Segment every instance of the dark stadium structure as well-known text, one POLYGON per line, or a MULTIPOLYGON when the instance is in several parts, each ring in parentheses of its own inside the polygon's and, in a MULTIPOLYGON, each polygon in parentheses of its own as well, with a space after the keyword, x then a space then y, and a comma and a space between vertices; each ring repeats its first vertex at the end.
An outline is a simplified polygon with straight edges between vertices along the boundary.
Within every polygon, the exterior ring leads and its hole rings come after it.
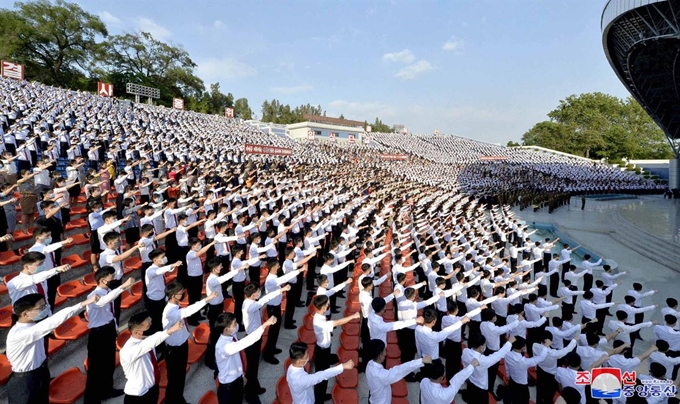
POLYGON ((675 161, 671 160, 671 188, 678 183, 680 148, 680 0, 608 0, 602 13, 601 22, 603 47, 608 61, 623 84, 664 131, 676 156, 675 161))

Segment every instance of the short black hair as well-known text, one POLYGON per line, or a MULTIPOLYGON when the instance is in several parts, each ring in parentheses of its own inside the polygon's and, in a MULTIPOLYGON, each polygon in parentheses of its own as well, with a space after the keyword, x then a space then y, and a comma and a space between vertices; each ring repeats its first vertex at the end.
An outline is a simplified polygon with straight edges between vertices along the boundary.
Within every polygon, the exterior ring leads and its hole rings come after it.
POLYGON ((33 309, 37 303, 44 300, 43 295, 36 293, 32 293, 23 296, 16 301, 13 306, 13 310, 15 314, 19 317, 25 312, 33 309))
POLYGON ((431 364, 426 364, 423 371, 426 376, 431 379, 435 380, 440 378, 445 375, 445 367, 441 360, 442 359, 434 359, 431 364))
POLYGON ((249 283, 244 289, 244 296, 249 297, 256 293, 260 288, 259 284, 255 282, 251 283, 249 283))
POLYGON ((232 325, 236 318, 234 313, 228 312, 224 312, 219 314, 217 318, 214 326, 214 330, 220 335, 224 332, 225 329, 232 325))
POLYGON ((97 283, 98 284, 101 280, 110 275, 116 274, 115 273, 115 269, 111 266, 103 266, 103 267, 96 271, 94 276, 97 283))
POLYGON ((304 357, 306 352, 307 352, 308 346, 306 343, 302 342, 293 342, 290 347, 289 350, 289 356, 292 361, 295 361, 303 358, 304 357))
POLYGON ((177 280, 173 280, 173 281, 169 283, 166 287, 166 295, 169 299, 170 298, 175 295, 181 291, 186 289, 184 285, 179 281, 177 280))
POLYGON ((482 334, 478 333, 473 333, 469 338, 469 346, 471 349, 475 349, 480 347, 486 343, 486 339, 482 334))
POLYGON ((386 305, 386 304, 385 300, 381 297, 376 297, 372 300, 371 305, 375 313, 380 313, 385 309, 386 305))
POLYGON ((136 329, 148 319, 150 319, 150 314, 145 310, 138 313, 132 315, 128 321, 128 328, 131 332, 135 330, 136 329))
POLYGON ((370 346, 371 358, 372 360, 376 360, 382 353, 386 348, 386 347, 385 343, 381 340, 377 339, 372 339, 370 342, 370 346))
POLYGON ((314 298, 313 304, 316 309, 319 310, 325 305, 327 304, 329 300, 328 296, 324 295, 319 295, 314 298))

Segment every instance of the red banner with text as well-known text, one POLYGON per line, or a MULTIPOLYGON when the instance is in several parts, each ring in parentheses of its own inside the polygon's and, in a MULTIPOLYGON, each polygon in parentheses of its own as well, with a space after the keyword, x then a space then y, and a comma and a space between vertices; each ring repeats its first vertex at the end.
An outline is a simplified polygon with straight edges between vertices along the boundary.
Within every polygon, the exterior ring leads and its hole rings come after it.
POLYGON ((404 161, 408 159, 408 155, 398 154, 381 154, 381 158, 384 160, 404 161))
POLYGON ((293 153, 293 149, 291 148, 266 145, 248 144, 244 144, 244 150, 245 154, 261 155, 282 156, 291 156, 293 153))

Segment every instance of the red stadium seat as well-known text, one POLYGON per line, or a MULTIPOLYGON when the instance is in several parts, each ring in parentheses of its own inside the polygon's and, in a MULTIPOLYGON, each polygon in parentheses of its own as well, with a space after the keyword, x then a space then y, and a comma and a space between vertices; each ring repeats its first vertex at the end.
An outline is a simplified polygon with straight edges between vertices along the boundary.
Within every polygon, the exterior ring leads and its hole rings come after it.
POLYGON ((73 404, 85 394, 86 376, 76 367, 67 370, 55 378, 50 382, 49 395, 49 402, 55 404, 73 404))
POLYGON ((360 341, 359 336, 352 336, 348 335, 343 332, 343 333, 340 334, 340 340, 341 346, 347 350, 351 350, 356 351, 359 349, 359 345, 360 341))
POLYGON ((142 262, 140 257, 138 256, 134 256, 124 261, 125 274, 129 274, 133 271, 141 269, 142 265, 142 262))
POLYGON ((15 230, 12 234, 13 238, 15 242, 19 242, 29 240, 32 238, 32 235, 24 232, 25 231, 19 230, 15 230))
POLYGON ((116 341, 116 346, 118 350, 121 350, 131 335, 129 329, 120 333, 116 341))
POLYGON ((92 287, 96 287, 96 282, 95 278, 94 273, 89 273, 85 275, 82 280, 84 285, 86 285, 92 287))
POLYGON ((57 293, 62 296, 70 298, 77 298, 86 294, 93 289, 89 286, 84 285, 78 280, 74 280, 63 283, 57 287, 57 293))
POLYGON ((62 324, 54 330, 55 338, 65 340, 75 340, 80 338, 87 334, 89 330, 86 322, 82 320, 79 316, 74 316, 69 319, 62 324))
POLYGON ((188 339, 188 359, 187 364, 192 365, 198 362, 202 359, 205 354, 207 349, 207 345, 197 344, 192 339, 188 339))
POLYGON ((69 265, 73 268, 79 268, 85 265, 90 263, 90 262, 83 259, 77 254, 73 254, 62 258, 62 264, 67 264, 69 265))
POLYGON ((126 310, 134 306, 140 302, 142 297, 130 294, 131 293, 126 290, 125 290, 120 294, 121 300, 121 309, 126 310))
POLYGON ((74 234, 74 235, 70 237, 73 239, 73 243, 68 246, 72 246, 77 245, 86 245, 90 243, 90 242, 89 238, 85 237, 85 235, 81 233, 77 234, 74 234))
POLYGON ((195 328, 192 335, 195 342, 200 345, 207 345, 209 341, 209 333, 210 335, 209 325, 206 323, 202 323, 197 327, 195 328))
POLYGON ((0 328, 10 328, 12 325, 12 306, 6 306, 0 308, 0 328))
POLYGON ((355 389, 345 389, 341 388, 337 383, 332 390, 332 398, 334 404, 355 404, 359 402, 358 398, 358 391, 355 389))
POLYGON ((13 264, 19 262, 20 258, 21 257, 17 255, 12 251, 7 251, 3 252, 0 252, 0 266, 8 266, 13 264))
POLYGON ((10 377, 12 373, 11 366, 5 354, 0 354, 0 385, 2 385, 6 384, 10 377))
POLYGON ((285 375, 277 381, 276 388, 276 397, 278 401, 282 404, 292 404, 293 402, 292 397, 285 375))
POLYGON ((352 360, 356 365, 359 361, 359 355, 358 351, 354 350, 347 350, 341 346, 337 351, 337 355, 341 363, 348 362, 346 361, 352 360))
POLYGON ((57 339, 48 338, 48 349, 47 356, 50 358, 57 352, 63 348, 66 344, 66 341, 57 339))
POLYGON ((88 227, 88 224, 84 219, 80 218, 71 221, 64 226, 64 229, 66 232, 88 227))
POLYGON ((0 295, 3 294, 7 293, 8 291, 7 287, 4 284, 0 283, 0 295))
POLYGON ((70 210, 70 215, 72 216, 81 215, 85 215, 87 214, 87 210, 85 207, 81 207, 75 206, 77 207, 71 207, 70 210))
POLYGON ((134 283, 131 288, 130 291, 132 295, 143 297, 143 284, 141 281, 137 281, 139 282, 134 283))
POLYGON ((408 396, 408 390, 407 385, 404 379, 402 379, 397 382, 391 385, 392 397, 403 398, 409 397, 408 396))
POLYGON ((159 388, 159 394, 157 404, 162 404, 165 402, 166 390, 165 388, 159 388))
POLYGON ((16 271, 8 274, 3 277, 3 283, 6 285, 15 277, 19 275, 20 271, 16 271))
POLYGON ((336 382, 341 388, 346 389, 356 389, 358 386, 358 370, 355 368, 343 371, 340 375, 336 376, 336 382))
POLYGON ((218 404, 218 399, 216 394, 214 391, 210 390, 201 397, 198 403, 199 404, 218 404))

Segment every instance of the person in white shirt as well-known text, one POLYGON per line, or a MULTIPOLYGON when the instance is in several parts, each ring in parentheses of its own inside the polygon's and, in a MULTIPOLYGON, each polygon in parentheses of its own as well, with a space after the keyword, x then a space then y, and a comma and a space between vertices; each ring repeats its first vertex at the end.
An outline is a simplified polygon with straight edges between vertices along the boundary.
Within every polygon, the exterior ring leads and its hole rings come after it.
POLYGON ((114 283, 114 269, 109 266, 103 266, 95 274, 95 280, 98 286, 87 297, 99 296, 97 303, 87 306, 88 322, 89 334, 88 332, 87 355, 88 364, 85 397, 85 402, 89 403, 123 395, 123 391, 119 389, 114 389, 114 373, 116 365, 116 341, 118 334, 118 330, 114 315, 113 301, 125 290, 130 288, 134 282, 134 278, 129 278, 120 286, 112 290, 108 285, 114 283))
POLYGON ((578 343, 578 337, 571 338, 567 346, 559 349, 551 349, 550 347, 555 345, 557 338, 561 341, 560 337, 555 338, 552 333, 548 331, 544 331, 540 342, 534 343, 532 352, 536 355, 541 355, 544 350, 546 354, 545 358, 536 365, 537 380, 536 383, 536 402, 539 404, 552 404, 554 396, 558 389, 557 383, 555 379, 555 373, 558 367, 558 363, 565 355, 574 350, 578 343))
POLYGON ((187 342, 190 334, 186 321, 186 319, 203 308, 209 301, 217 297, 217 292, 213 292, 204 299, 189 305, 181 309, 180 304, 184 299, 186 291, 184 286, 178 281, 174 281, 166 286, 166 294, 168 302, 163 311, 162 316, 162 321, 163 329, 167 330, 172 325, 178 322, 183 323, 183 329, 169 337, 165 342, 166 346, 165 355, 166 367, 168 383, 166 390, 166 402, 170 403, 185 404, 186 402, 183 396, 185 383, 186 369, 188 358, 189 347, 187 342))
POLYGON ((120 351, 120 362, 126 378, 126 382, 124 390, 126 396, 124 402, 157 403, 159 394, 159 384, 161 375, 155 348, 161 344, 173 334, 180 331, 184 328, 184 324, 181 320, 174 324, 165 331, 160 331, 147 336, 152 324, 151 318, 147 311, 134 314, 128 321, 128 326, 131 336, 120 351))
POLYGON ((99 296, 93 296, 78 304, 61 310, 57 313, 51 316, 44 296, 37 293, 31 293, 18 298, 13 304, 13 311, 18 317, 17 321, 8 332, 6 342, 6 355, 12 370, 12 375, 8 381, 7 388, 10 393, 8 399, 10 404, 49 404, 50 373, 47 364, 47 357, 45 337, 64 322, 77 314, 90 304, 98 301, 99 296))
POLYGON ((155 249, 148 255, 153 263, 147 270, 145 275, 147 286, 147 292, 145 296, 144 306, 152 320, 151 328, 149 332, 154 333, 163 329, 162 322, 162 315, 166 305, 165 282, 165 274, 171 272, 181 265, 180 260, 172 264, 167 264, 167 260, 165 257, 165 251, 161 249, 155 249))
MULTIPOLYGON (((274 355, 283 352, 276 347, 281 323, 281 307, 282 299, 281 295, 278 295, 267 303, 267 317, 276 317, 279 321, 272 326, 269 331, 267 341, 262 355, 265 362, 276 365, 280 363, 274 355)), ((267 265, 269 272, 265 281, 265 293, 269 294, 278 290, 292 279, 298 276, 301 270, 295 270, 280 277, 277 274, 280 267, 277 258, 272 258, 268 260, 267 265)))
MULTIPOLYGON (((195 238, 189 239, 189 251, 186 256, 187 272, 187 276, 185 283, 189 299, 189 304, 192 305, 200 300, 203 286, 203 263, 201 259, 214 244, 214 240, 202 247, 201 239, 195 238)), ((192 326, 198 326, 200 320, 205 320, 198 311, 189 317, 188 324, 192 326)))
POLYGON ((644 327, 651 327, 658 324, 658 322, 645 322, 633 325, 626 324, 629 320, 628 315, 625 311, 620 310, 615 313, 616 319, 609 320, 608 326, 611 331, 620 330, 624 330, 618 334, 615 341, 621 341, 633 347, 631 335, 634 332, 638 331, 644 327))
POLYGON ((493 385, 495 380, 495 374, 493 380, 489 380, 488 373, 488 369, 499 362, 512 348, 512 344, 516 339, 512 335, 499 351, 489 356, 484 355, 486 343, 486 338, 480 334, 472 334, 468 340, 468 347, 463 350, 462 361, 464 366, 470 365, 475 358, 479 362, 479 366, 475 367, 474 371, 470 377, 467 390, 468 392, 468 401, 477 404, 488 404, 489 400, 489 385, 493 385))
MULTIPOLYGON (((673 298, 667 298, 665 301, 667 305, 667 307, 660 308, 662 320, 668 314, 675 316, 676 318, 680 318, 680 311, 677 311, 678 307, 678 303, 677 299, 673 298)), ((680 328, 676 326, 676 330, 680 330, 680 328)))
MULTIPOLYGON (((136 245, 122 253, 119 253, 121 246, 121 239, 120 234, 112 231, 108 233, 103 237, 106 247, 99 257, 99 267, 106 266, 111 266, 115 269, 114 278, 114 284, 110 286, 118 286, 122 280, 124 274, 123 265, 124 261, 131 257, 134 253, 142 247, 139 243, 136 245)), ((114 315, 118 323, 120 316, 120 305, 121 301, 120 296, 114 301, 114 315)))
POLYGON ((465 316, 459 321, 447 326, 440 331, 432 331, 438 319, 438 315, 434 309, 426 309, 423 313, 423 324, 416 327, 415 332, 415 343, 419 357, 429 356, 433 359, 439 359, 440 343, 442 342, 455 332, 461 328, 463 324, 469 322, 469 317, 465 316))
MULTIPOLYGON (((657 340, 655 345, 657 349, 656 352, 652 352, 648 360, 649 363, 659 363, 666 368, 666 373, 664 378, 674 380, 672 377, 674 370, 680 367, 680 357, 673 357, 669 356, 669 352, 670 347, 668 342, 663 340, 657 340)), ((675 353, 670 352, 673 356, 675 353)))
MULTIPOLYGON (((27 252, 21 258, 19 262, 21 269, 18 275, 11 279, 6 285, 9 293, 12 305, 18 301, 23 296, 36 293, 42 295, 47 302, 48 290, 47 279, 59 273, 63 273, 71 269, 70 265, 65 265, 46 270, 44 264, 46 257, 43 253, 37 252, 27 252)), ((13 322, 16 322, 17 314, 13 312, 13 322)), ((50 316, 52 311, 48 304, 47 309, 50 316)))
MULTIPOLYGON (((404 289, 404 299, 399 301, 397 314, 399 320, 406 320, 415 319, 418 315, 418 311, 434 304, 443 295, 443 291, 439 296, 433 296, 429 299, 424 301, 416 302, 416 290, 412 287, 404 289)), ((397 331, 398 343, 401 354, 401 363, 405 363, 413 359, 417 351, 417 347, 415 337, 415 326, 411 326, 397 331)), ((437 319, 435 316, 435 323, 437 319)))
POLYGON ((386 300, 380 297, 377 297, 372 300, 371 307, 373 311, 368 315, 368 326, 371 338, 372 339, 379 339, 387 344, 387 332, 394 331, 413 325, 424 323, 423 317, 417 317, 416 319, 401 321, 385 322, 382 316, 385 310, 386 304, 386 300))
MULTIPOLYGON (((345 282, 341 283, 330 289, 328 287, 330 281, 328 276, 322 274, 317 277, 318 289, 317 287, 316 296, 320 296, 322 295, 330 297, 341 291, 348 286, 352 284, 354 278, 348 278, 345 282)), ((331 319, 330 318, 331 312, 329 309, 325 314, 327 318, 331 319)), ((332 314, 338 314, 337 313, 332 314)))
POLYGON ((449 386, 445 388, 440 384, 444 381, 445 375, 445 370, 444 366, 440 360, 433 360, 431 364, 426 366, 423 372, 426 376, 420 383, 420 400, 421 404, 432 404, 451 403, 464 383, 474 372, 480 364, 479 360, 475 358, 463 369, 454 376, 449 382, 449 386))
POLYGON ((219 315, 215 325, 216 331, 220 336, 217 342, 215 350, 215 358, 218 370, 218 377, 219 385, 217 391, 218 401, 221 403, 241 403, 244 398, 244 389, 243 366, 241 359, 240 352, 259 341, 260 341, 266 328, 276 323, 276 317, 271 317, 253 332, 239 341, 236 335, 239 326, 233 313, 226 312, 219 315))
MULTIPOLYGON (((316 338, 316 342, 314 350, 314 365, 316 371, 322 371, 329 368, 330 364, 335 362, 334 356, 331 352, 331 333, 334 328, 348 323, 351 321, 360 319, 360 313, 357 312, 350 316, 341 319, 330 321, 326 319, 325 313, 329 308, 330 305, 328 296, 321 295, 314 298, 313 304, 316 311, 313 317, 313 327, 316 338)), ((317 402, 325 401, 331 397, 326 393, 327 387, 327 381, 322 381, 314 386, 314 392, 317 402)))
MULTIPOLYGON (((642 292, 643 286, 642 284, 637 282, 632 285, 633 289, 632 289, 627 292, 627 296, 632 296, 635 298, 634 307, 641 308, 645 306, 644 299, 658 293, 658 290, 653 290, 646 292, 642 292)), ((642 323, 644 320, 644 312, 636 312, 634 318, 634 324, 642 323)), ((643 340, 642 339, 639 334, 639 332, 631 333, 631 338, 643 340)))
POLYGON ((303 342, 294 342, 289 349, 289 356, 292 362, 286 372, 286 379, 292 398, 293 404, 311 404, 315 403, 314 391, 313 387, 317 384, 327 380, 340 374, 345 370, 350 370, 355 367, 352 360, 334 366, 323 371, 319 371, 312 374, 307 373, 305 367, 309 361, 308 348, 307 344, 303 342))
POLYGON ((592 292, 589 290, 584 293, 583 298, 579 303, 579 307, 581 312, 582 317, 581 322, 583 324, 588 323, 597 318, 596 315, 596 310, 601 309, 606 309, 615 305, 617 303, 610 303, 594 304, 592 300, 594 296, 592 292))
MULTIPOLYGON (((258 283, 250 283, 244 288, 245 299, 242 308, 243 313, 242 317, 244 326, 247 334, 255 333, 262 324, 261 319, 261 308, 273 299, 278 297, 284 292, 290 290, 290 285, 287 285, 260 298, 260 288, 258 283)), ((247 364, 245 394, 246 401, 250 403, 258 402, 258 396, 265 393, 266 389, 262 387, 258 379, 260 355, 262 346, 261 340, 251 345, 245 349, 246 361, 247 364)))
MULTIPOLYGON (((586 397, 586 386, 582 384, 575 384, 578 379, 577 372, 581 370, 581 356, 575 352, 569 352, 564 359, 567 367, 558 367, 555 374, 555 378, 559 386, 559 390, 561 390, 568 387, 577 390, 580 395, 580 404, 586 404, 586 400, 590 397, 586 397)), ((604 355, 587 367, 583 367, 583 370, 589 371, 594 368, 598 367, 608 359, 608 355, 604 354, 604 355)))
POLYGON ((517 337, 512 344, 512 349, 505 357, 505 365, 507 377, 509 382, 508 386, 510 398, 510 402, 514 404, 528 404, 530 399, 528 381, 528 368, 535 366, 543 361, 547 355, 551 341, 545 339, 542 344, 545 347, 539 352, 535 352, 534 356, 530 358, 525 357, 526 349, 526 340, 521 337, 517 337))
POLYGON ((398 382, 407 375, 412 373, 425 365, 432 364, 432 359, 429 355, 422 358, 409 361, 399 365, 391 367, 389 370, 384 367, 387 355, 386 344, 379 340, 372 340, 370 346, 373 358, 368 364, 366 368, 366 377, 369 389, 369 404, 379 404, 391 402, 391 384, 398 382))

